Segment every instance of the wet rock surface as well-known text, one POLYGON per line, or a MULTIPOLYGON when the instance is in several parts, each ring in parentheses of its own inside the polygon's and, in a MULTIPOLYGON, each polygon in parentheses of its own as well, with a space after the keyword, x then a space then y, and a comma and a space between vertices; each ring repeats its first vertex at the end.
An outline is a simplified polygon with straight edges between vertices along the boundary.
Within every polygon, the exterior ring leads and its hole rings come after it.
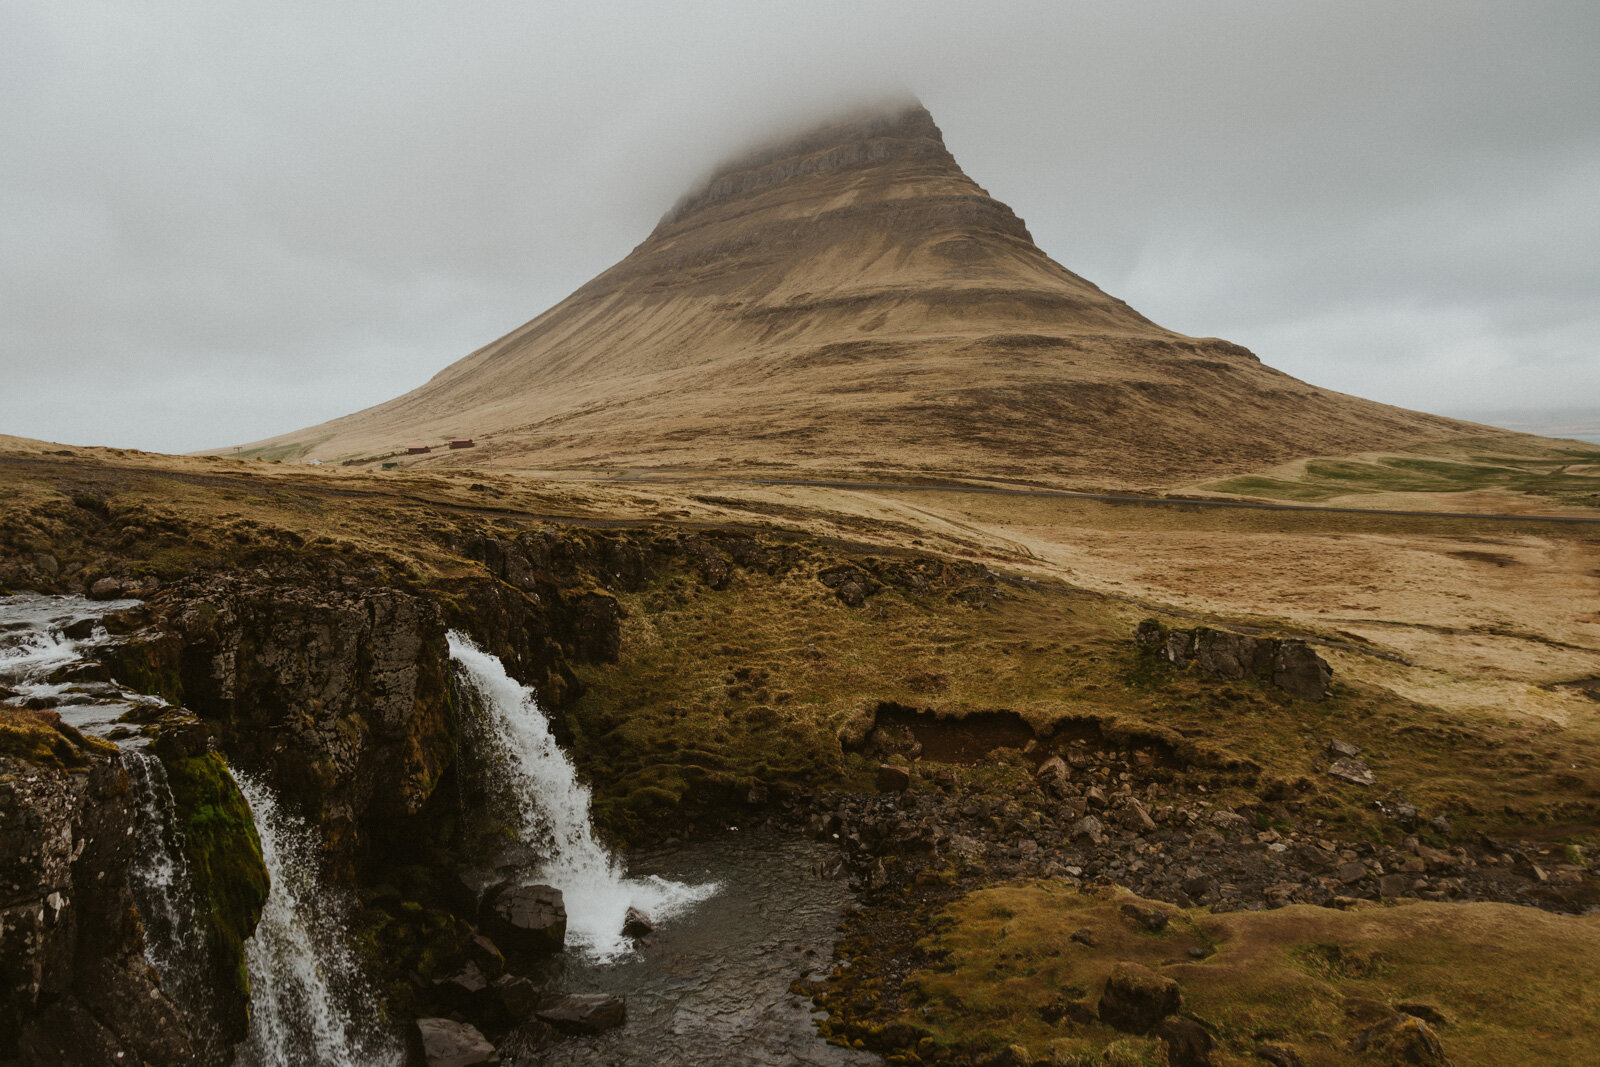
POLYGON ((485 899, 482 914, 484 931, 505 950, 523 959, 534 959, 563 950, 566 932, 567 916, 562 892, 551 885, 504 885, 493 888, 485 899))
POLYGON ((61 730, 73 759, 45 764, 0 755, 0 1059, 15 1057, 21 1064, 57 1067, 100 1067, 105 1064, 178 1065, 200 1062, 181 1013, 163 993, 143 956, 143 932, 127 881, 134 850, 132 789, 117 754, 89 744, 47 712, 38 714, 49 728, 61 730))
POLYGON ((557 995, 539 1006, 533 1014, 562 1033, 579 1034, 595 1034, 623 1025, 626 1018, 626 1001, 624 997, 606 993, 557 995))
POLYGON ((502 1059, 491 1043, 471 1024, 444 1018, 419 1018, 413 1022, 414 1042, 410 1060, 417 1067, 471 1067, 500 1064, 502 1059))

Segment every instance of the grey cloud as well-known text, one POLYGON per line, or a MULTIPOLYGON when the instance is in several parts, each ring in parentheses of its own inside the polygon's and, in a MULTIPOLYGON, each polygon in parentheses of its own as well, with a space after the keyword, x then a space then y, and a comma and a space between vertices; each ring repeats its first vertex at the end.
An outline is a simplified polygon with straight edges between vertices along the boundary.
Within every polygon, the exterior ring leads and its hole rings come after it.
POLYGON ((1593 3, 1025 3, 601 4, 241 3, 57 4, 26 1, 1 8, 0 305, 0 432, 179 451, 286 431, 390 397, 547 307, 625 254, 709 167, 744 146, 861 98, 913 91, 928 104, 967 171, 1021 214, 1046 252, 1169 327, 1247 343, 1268 362, 1321 385, 1441 410, 1569 404, 1575 391, 1600 387, 1600 215, 1591 209, 1600 169, 1600 85, 1592 57, 1600 13, 1593 3))

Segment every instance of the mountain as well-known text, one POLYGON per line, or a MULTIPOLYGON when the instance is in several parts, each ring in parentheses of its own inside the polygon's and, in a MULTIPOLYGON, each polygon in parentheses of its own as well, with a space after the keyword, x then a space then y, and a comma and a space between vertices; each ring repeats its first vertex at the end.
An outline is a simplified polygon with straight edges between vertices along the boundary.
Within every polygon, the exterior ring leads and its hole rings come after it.
POLYGON ((860 473, 1037 481, 1054 484, 1177 484, 1305 456, 1396 448, 1482 429, 1315 388, 1264 365, 1246 349, 1219 339, 1186 337, 1161 327, 1043 254, 1018 216, 964 175, 925 108, 907 105, 850 115, 729 162, 678 203, 626 258, 526 325, 445 368, 422 387, 376 407, 250 446, 251 453, 326 460, 379 459, 411 444, 438 444, 452 435, 477 438, 473 461, 540 469, 682 469, 803 476, 860 473))

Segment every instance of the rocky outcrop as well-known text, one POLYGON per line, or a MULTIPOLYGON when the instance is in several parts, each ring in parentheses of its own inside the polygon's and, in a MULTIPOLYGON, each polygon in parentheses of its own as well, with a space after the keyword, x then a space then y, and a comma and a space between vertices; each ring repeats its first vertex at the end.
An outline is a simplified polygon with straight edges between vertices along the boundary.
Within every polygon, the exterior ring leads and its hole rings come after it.
POLYGON ((1141 651, 1160 658, 1179 668, 1193 666, 1202 673, 1232 679, 1251 677, 1267 680, 1295 697, 1313 701, 1325 699, 1331 686, 1332 669, 1304 640, 1292 638, 1260 637, 1203 627, 1188 630, 1170 629, 1154 620, 1144 620, 1135 631, 1135 642, 1141 651))
POLYGON ((134 804, 128 776, 112 746, 83 738, 53 715, 0 707, 0 894, 0 1058, 17 1058, 22 1064, 58 1067, 100 1067, 108 1063, 160 1066, 201 1063, 182 1015, 160 988, 143 955, 143 932, 127 881, 134 850, 134 804))
POLYGON ((454 756, 454 720, 449 691, 444 614, 433 600, 393 589, 317 589, 223 576, 184 586, 146 610, 147 628, 116 651, 118 676, 182 703, 205 720, 237 764, 264 772, 282 799, 319 822, 332 865, 349 867, 360 841, 360 824, 371 814, 392 818, 417 814, 454 756))
POLYGON ((158 733, 152 747, 163 762, 191 880, 197 915, 207 942, 199 984, 205 990, 217 1044, 225 1046, 243 1038, 248 1029, 247 1006, 251 992, 244 944, 253 932, 271 890, 253 815, 221 755, 205 746, 203 729, 171 729, 158 733))

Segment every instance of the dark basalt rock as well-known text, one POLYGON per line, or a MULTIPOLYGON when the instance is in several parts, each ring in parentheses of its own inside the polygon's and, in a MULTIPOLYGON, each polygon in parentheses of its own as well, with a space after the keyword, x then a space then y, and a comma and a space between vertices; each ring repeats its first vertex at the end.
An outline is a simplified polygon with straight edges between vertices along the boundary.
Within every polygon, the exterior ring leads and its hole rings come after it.
POLYGON ((1170 918, 1166 912, 1154 907, 1148 907, 1130 902, 1123 905, 1120 910, 1122 914, 1144 929, 1153 932, 1160 932, 1167 928, 1170 918))
POLYGON ((1378 1062, 1413 1065, 1420 1067, 1450 1067, 1451 1062, 1438 1035, 1426 1021, 1414 1016, 1396 1013, 1389 1018, 1358 1033, 1348 1044, 1348 1050, 1378 1062))
POLYGON ((535 1011, 538 1018, 567 1033, 588 1034, 596 1033, 622 1025, 626 1016, 625 998, 618 995, 598 993, 594 994, 572 994, 555 998, 535 1011))
POLYGON ((910 773, 906 768, 884 763, 878 769, 876 779, 877 788, 881 792, 903 792, 909 788, 911 780, 910 773))
MULTIPOLYGON (((143 955, 143 932, 127 880, 134 849, 133 789, 116 753, 66 728, 56 756, 46 763, 0 755, 0 1012, 0 1059, 44 1067, 101 1067, 105 1064, 189 1065, 203 1062, 183 1017, 158 985, 143 955)), ((48 729, 52 720, 43 715, 36 720, 48 729)))
POLYGON ((1137 628, 1133 639, 1140 650, 1181 668, 1192 666, 1203 673, 1229 679, 1262 678, 1300 699, 1319 701, 1327 697, 1333 669, 1303 641, 1295 638, 1259 637, 1205 627, 1188 630, 1171 629, 1152 619, 1146 619, 1137 628))
POLYGON ((1116 965, 1106 983, 1098 1008, 1101 1021, 1117 1029, 1132 1033, 1147 1033, 1181 1008, 1181 994, 1176 981, 1137 964, 1123 962, 1116 965))
POLYGON ((414 1042, 411 1059, 415 1067, 474 1067, 499 1064, 502 1060, 493 1045, 472 1024, 441 1018, 420 1018, 414 1021, 414 1042))
POLYGON ((1161 1023, 1156 1033, 1166 1047, 1169 1067, 1211 1067, 1212 1062, 1211 1054, 1217 1044, 1215 1038, 1200 1024, 1192 1019, 1169 1017, 1161 1023))
POLYGON ((483 927, 503 950, 517 957, 536 958, 563 951, 567 917, 561 890, 547 885, 501 885, 491 890, 483 904, 483 927))
POLYGON ((635 907, 630 906, 627 910, 621 932, 625 936, 633 938, 642 937, 654 931, 654 924, 646 913, 635 907))

